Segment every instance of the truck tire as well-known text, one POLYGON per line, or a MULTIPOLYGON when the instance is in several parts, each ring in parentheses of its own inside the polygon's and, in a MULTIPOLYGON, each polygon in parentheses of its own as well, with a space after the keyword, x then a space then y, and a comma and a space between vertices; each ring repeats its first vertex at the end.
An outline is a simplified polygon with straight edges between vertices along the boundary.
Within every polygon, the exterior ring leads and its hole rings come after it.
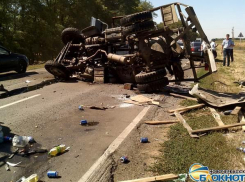
POLYGON ((57 78, 60 78, 65 80, 69 79, 70 74, 66 67, 59 63, 52 61, 47 61, 45 65, 45 68, 46 70, 57 78))
POLYGON ((152 72, 146 73, 140 73, 135 76, 136 83, 140 83, 139 84, 143 83, 147 83, 162 79, 166 76, 167 73, 165 69, 160 69, 162 70, 157 70, 152 72))
POLYGON ((73 28, 69 27, 71 28, 67 28, 62 31, 61 36, 62 42, 66 45, 68 42, 73 41, 75 42, 73 43, 79 43, 84 41, 84 39, 80 31, 81 30, 75 29, 77 28, 73 28))
POLYGON ((152 17, 152 13, 147 11, 143 12, 142 12, 129 15, 126 16, 121 19, 120 18, 120 22, 121 26, 125 26, 132 25, 132 24, 148 20, 150 20, 154 17, 152 17))
POLYGON ((140 32, 149 30, 154 28, 154 22, 152 21, 147 21, 139 23, 138 23, 125 27, 124 26, 123 33, 126 36, 132 34, 138 33, 140 32))
POLYGON ((141 84, 137 84, 137 87, 140 92, 144 92, 149 93, 155 91, 157 91, 161 89, 167 85, 169 84, 169 82, 167 78, 165 76, 163 79, 155 81, 149 83, 141 84))

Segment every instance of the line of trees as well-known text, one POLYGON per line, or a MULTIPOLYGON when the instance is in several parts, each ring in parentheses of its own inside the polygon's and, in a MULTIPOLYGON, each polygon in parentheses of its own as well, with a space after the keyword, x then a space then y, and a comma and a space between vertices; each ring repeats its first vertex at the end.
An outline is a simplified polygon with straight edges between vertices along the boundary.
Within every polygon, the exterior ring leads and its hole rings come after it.
POLYGON ((0 44, 14 52, 25 54, 30 60, 32 64, 35 61, 43 61, 51 59, 54 59, 63 46, 61 41, 60 34, 64 28, 71 27, 75 27, 79 29, 82 29, 89 26, 91 17, 95 17, 100 19, 110 25, 112 21, 111 17, 135 13, 149 9, 153 7, 151 3, 145 0, 70 0, 0 0, 0 44))

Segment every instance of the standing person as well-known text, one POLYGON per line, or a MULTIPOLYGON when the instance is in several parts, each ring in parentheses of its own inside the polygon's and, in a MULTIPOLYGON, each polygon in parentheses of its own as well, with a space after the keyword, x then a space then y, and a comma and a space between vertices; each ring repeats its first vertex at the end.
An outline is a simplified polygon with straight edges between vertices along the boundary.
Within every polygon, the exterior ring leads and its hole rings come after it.
POLYGON ((215 43, 215 39, 212 39, 210 44, 212 51, 212 52, 214 56, 215 59, 217 56, 216 47, 219 45, 215 43))
POLYGON ((232 42, 229 38, 230 35, 228 34, 226 34, 226 39, 223 40, 222 45, 222 50, 221 55, 223 52, 223 66, 225 66, 226 64, 226 59, 227 57, 227 66, 230 66, 230 49, 229 49, 232 44, 232 42))
POLYGON ((232 39, 231 37, 230 39, 232 43, 233 44, 229 47, 230 51, 231 62, 235 61, 234 60, 233 53, 233 48, 235 45, 233 40, 232 39))
POLYGON ((202 41, 201 46, 201 55, 203 58, 202 57, 200 65, 204 62, 203 57, 204 59, 204 53, 206 46, 206 45, 205 41, 202 41))

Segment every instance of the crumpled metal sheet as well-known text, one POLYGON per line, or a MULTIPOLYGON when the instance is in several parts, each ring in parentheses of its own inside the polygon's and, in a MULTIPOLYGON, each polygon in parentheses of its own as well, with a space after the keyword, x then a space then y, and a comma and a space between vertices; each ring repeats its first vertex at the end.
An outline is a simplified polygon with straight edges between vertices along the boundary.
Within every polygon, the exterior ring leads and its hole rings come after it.
POLYGON ((230 105, 235 105, 245 103, 245 95, 240 94, 226 93, 222 93, 204 89, 202 88, 198 88, 198 84, 196 84, 189 93, 190 94, 197 98, 198 98, 211 105, 215 107, 222 107, 230 105))

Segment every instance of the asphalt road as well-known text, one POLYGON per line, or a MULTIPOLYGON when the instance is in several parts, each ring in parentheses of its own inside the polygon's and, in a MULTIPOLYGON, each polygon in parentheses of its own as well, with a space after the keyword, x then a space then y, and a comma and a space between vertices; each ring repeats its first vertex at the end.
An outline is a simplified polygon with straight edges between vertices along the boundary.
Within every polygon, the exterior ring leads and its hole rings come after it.
MULTIPOLYGON (((13 135, 31 136, 38 142, 32 147, 39 147, 49 149, 60 144, 64 144, 71 147, 68 152, 56 157, 50 158, 45 154, 34 154, 28 157, 24 157, 16 155, 10 160, 8 157, 14 149, 10 143, 4 143, 0 144, 0 179, 4 182, 15 181, 24 176, 28 177, 30 175, 36 173, 42 181, 60 181, 64 182, 73 181, 78 181, 83 175, 103 153, 117 136, 127 127, 144 107, 123 104, 122 100, 126 99, 124 94, 134 95, 133 91, 124 90, 123 85, 101 84, 90 84, 74 80, 68 83, 56 83, 37 90, 5 98, 0 100, 0 123, 3 127, 4 135, 15 136, 13 135), (84 105, 111 106, 117 107, 103 111, 88 109, 86 107, 84 111, 77 110, 80 104, 84 105), (45 173, 49 170, 58 171, 62 179, 48 179, 45 173), (5 164, 6 161, 14 163, 22 161, 19 167, 10 167, 10 171, 6 171, 5 164), (89 126, 80 126, 80 120, 85 119, 92 124, 89 126)), ((9 79, 7 83, 11 82, 16 84, 26 78, 21 78, 9 79)), ((0 78, 4 81, 4 75, 0 78)))

